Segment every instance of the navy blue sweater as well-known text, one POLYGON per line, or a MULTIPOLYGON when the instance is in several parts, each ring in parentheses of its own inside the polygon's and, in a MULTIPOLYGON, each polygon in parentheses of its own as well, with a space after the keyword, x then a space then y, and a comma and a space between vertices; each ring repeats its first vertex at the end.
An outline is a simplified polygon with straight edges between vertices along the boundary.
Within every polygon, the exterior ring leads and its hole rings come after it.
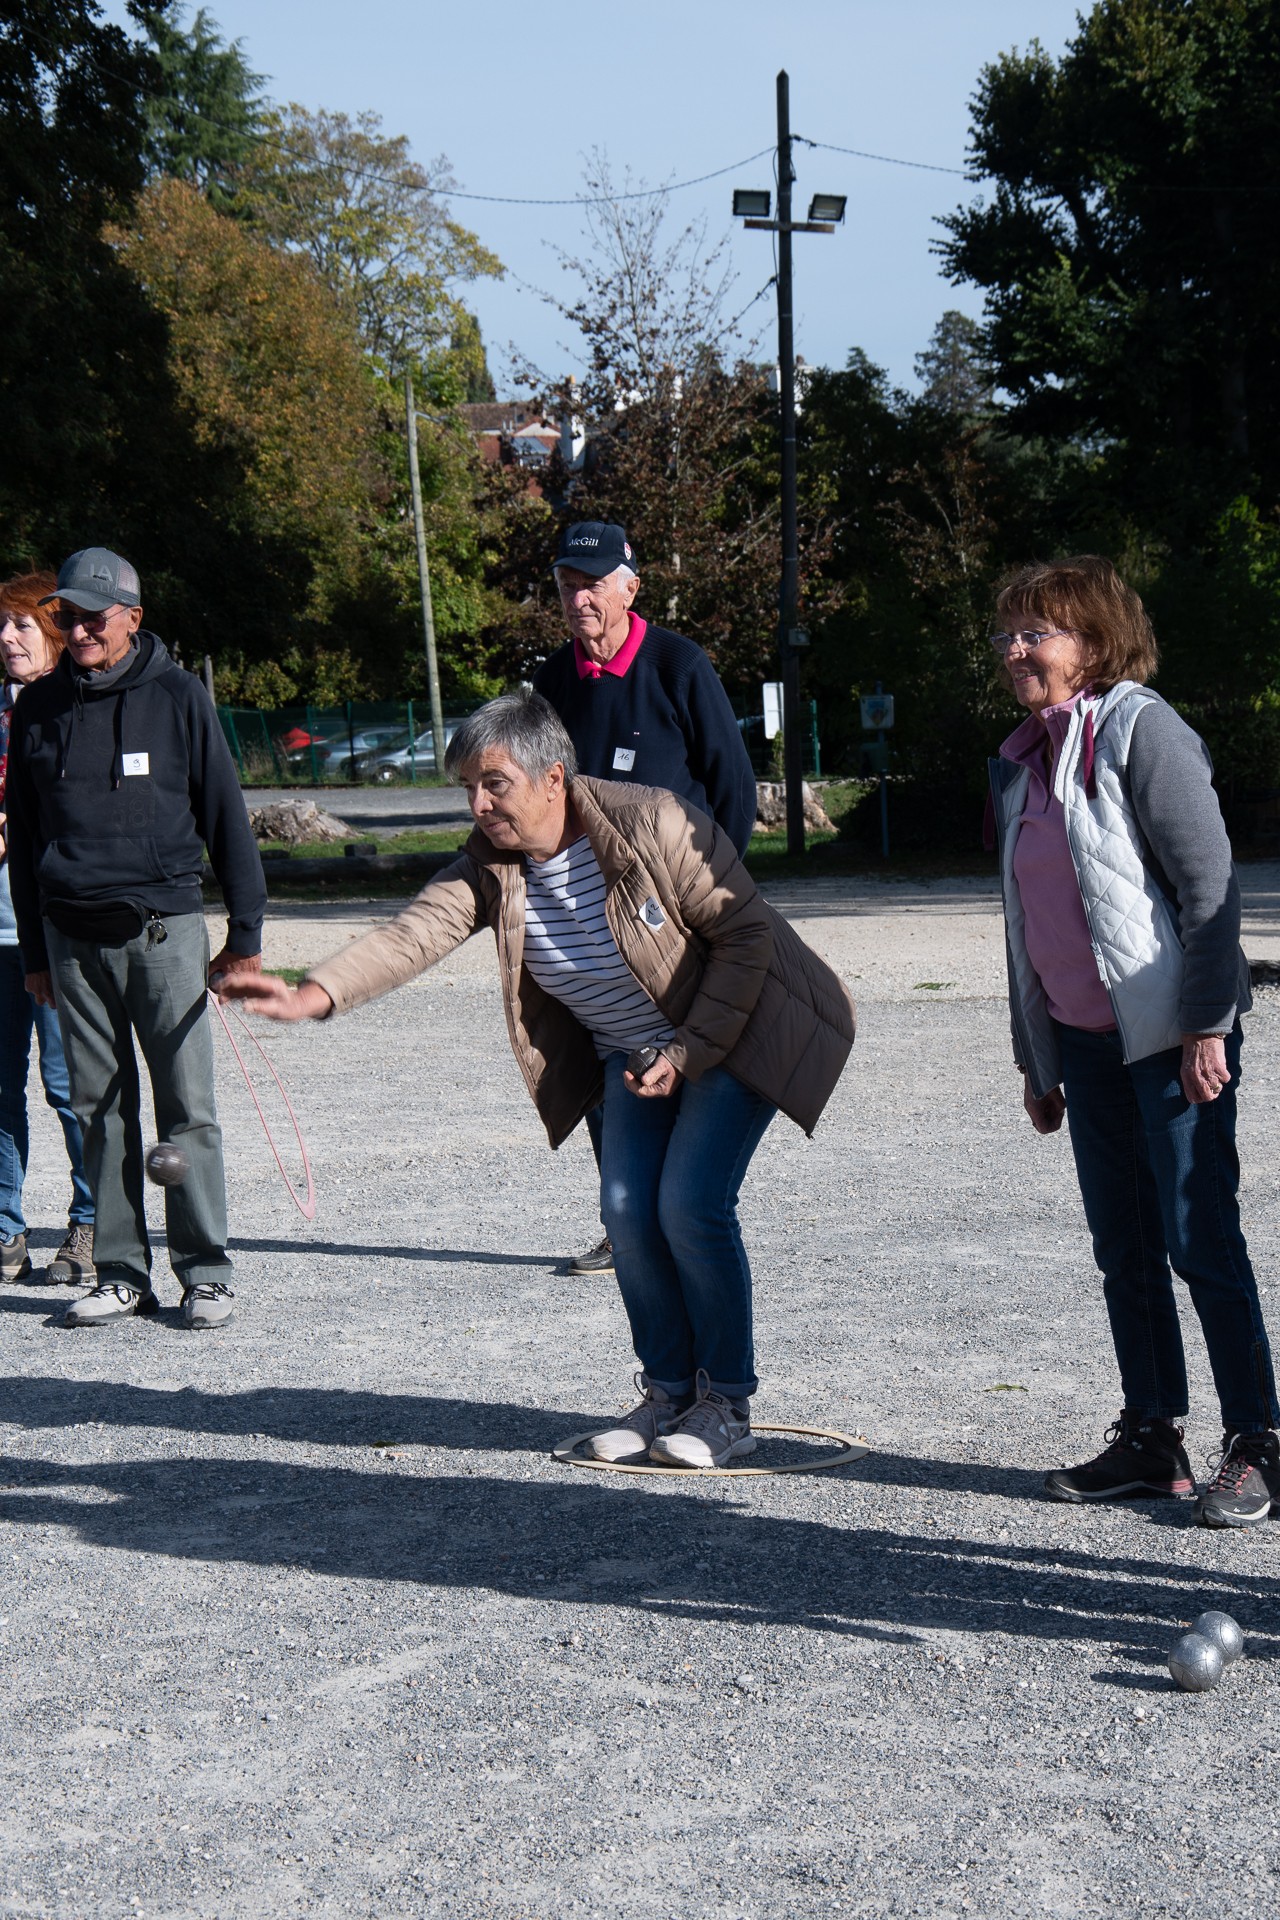
POLYGON ((626 674, 580 678, 572 641, 556 651, 536 671, 532 685, 558 712, 574 745, 582 775, 614 781, 668 789, 710 815, 742 853, 749 843, 756 816, 756 781, 737 721, 720 681, 702 647, 679 634, 650 624, 626 674))
POLYGON ((202 849, 206 846, 227 907, 229 949, 242 955, 259 953, 266 894, 260 858, 233 763, 208 693, 197 678, 176 666, 155 634, 141 630, 138 661, 119 680, 98 688, 92 675, 78 675, 66 653, 52 672, 22 690, 13 712, 8 773, 9 863, 19 940, 27 973, 48 970, 42 915, 51 903, 98 905, 129 903, 146 916, 201 912, 202 849))

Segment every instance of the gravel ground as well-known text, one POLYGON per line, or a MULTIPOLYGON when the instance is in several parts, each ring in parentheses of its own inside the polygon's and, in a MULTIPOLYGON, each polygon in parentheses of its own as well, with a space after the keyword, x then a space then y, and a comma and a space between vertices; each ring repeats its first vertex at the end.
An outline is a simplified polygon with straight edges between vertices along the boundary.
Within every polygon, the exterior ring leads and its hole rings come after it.
MULTIPOLYGON (((753 1480, 610 1476, 556 1466, 550 1446, 628 1403, 631 1360, 613 1283, 569 1280, 556 1261, 595 1237, 586 1142, 548 1152, 505 1044, 491 952, 480 940, 397 996, 326 1028, 258 1029, 294 1096, 315 1162, 321 1213, 305 1226, 282 1189, 228 1048, 218 1044, 238 1276, 237 1318, 222 1335, 183 1333, 162 1258, 163 1316, 101 1335, 56 1327, 65 1294, 18 1286, 1 1296, 0 1625, 10 1704, 0 1731, 0 1915, 286 1915, 821 1920, 835 1914, 1249 1916, 1272 1912, 1280 1838, 1265 1783, 1279 1754, 1276 1522, 1241 1538, 1192 1529, 1184 1502, 1066 1510, 1038 1497, 1044 1468, 1094 1448, 1117 1403, 1114 1369, 1064 1137, 1038 1140, 1019 1113, 1000 996, 1001 936, 993 889, 968 881, 929 888, 843 884, 774 895, 855 986, 862 1022, 853 1061, 813 1142, 779 1120, 755 1161, 742 1210, 756 1274, 761 1418, 861 1430, 874 1450, 849 1469, 753 1480), (1209 1697, 1174 1693, 1162 1657, 1183 1622, 1223 1605, 1244 1625, 1250 1654, 1209 1697)), ((1248 1023, 1242 1137, 1246 1221, 1276 1328, 1280 991, 1264 990, 1248 1023)), ((379 906, 273 909, 268 957, 303 964, 363 929, 379 906)), ((37 1247, 53 1249, 65 1195, 53 1117, 38 1107, 29 1195, 37 1247)), ((1280 957, 1280 874, 1248 874, 1250 955, 1280 957)), ((1193 1459, 1217 1437, 1203 1350, 1192 1340, 1193 1459)))

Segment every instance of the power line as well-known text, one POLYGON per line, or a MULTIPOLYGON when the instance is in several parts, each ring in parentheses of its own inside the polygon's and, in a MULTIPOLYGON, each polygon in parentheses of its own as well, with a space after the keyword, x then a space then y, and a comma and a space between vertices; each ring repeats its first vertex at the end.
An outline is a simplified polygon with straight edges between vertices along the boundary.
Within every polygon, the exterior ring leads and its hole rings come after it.
POLYGON ((918 170, 925 170, 971 178, 964 168, 947 166, 936 163, 928 163, 835 145, 793 134, 791 139, 813 149, 829 151, 863 159, 918 170))
POLYGON ((773 151, 767 147, 751 155, 705 174, 658 187, 597 196, 581 195, 556 198, 533 198, 483 194, 445 187, 434 187, 429 189, 440 197, 495 204, 534 206, 599 206, 658 197, 722 177, 754 162, 773 151))
MULTIPOLYGON (((392 186, 445 198, 478 203, 524 206, 599 206, 661 197, 730 174, 772 152, 768 147, 699 176, 654 187, 609 194, 536 197, 478 193, 427 181, 417 184, 373 170, 343 167, 344 176, 356 181, 392 186)), ((251 143, 257 142, 305 168, 314 164, 313 160, 274 135, 229 124, 196 110, 177 97, 146 86, 135 77, 122 74, 91 55, 84 55, 81 60, 106 78, 116 81, 157 105, 181 108, 186 119, 251 143)), ((32 28, 32 36, 54 46, 49 37, 32 28)))

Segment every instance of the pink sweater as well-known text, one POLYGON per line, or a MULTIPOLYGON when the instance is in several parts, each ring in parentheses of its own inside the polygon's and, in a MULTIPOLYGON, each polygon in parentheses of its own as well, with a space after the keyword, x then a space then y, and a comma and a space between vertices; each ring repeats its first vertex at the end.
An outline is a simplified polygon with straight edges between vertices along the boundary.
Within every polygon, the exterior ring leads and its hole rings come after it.
POLYGON ((1014 872, 1025 916, 1025 935, 1028 954, 1044 989, 1051 1015, 1066 1025, 1098 1032, 1115 1030, 1114 1014, 1093 950, 1078 880, 1068 843, 1062 804, 1052 795, 1053 773, 1076 702, 1086 688, 1067 701, 1030 715, 1001 746, 1000 755, 1029 769, 1027 795, 1014 852, 1014 872))

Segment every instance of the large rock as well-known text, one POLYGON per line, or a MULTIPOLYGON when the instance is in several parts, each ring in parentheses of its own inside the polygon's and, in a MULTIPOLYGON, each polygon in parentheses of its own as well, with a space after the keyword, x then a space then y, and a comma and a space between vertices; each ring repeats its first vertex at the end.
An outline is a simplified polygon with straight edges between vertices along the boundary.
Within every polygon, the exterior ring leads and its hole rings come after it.
MULTIPOLYGON (((757 782, 757 811, 756 830, 771 831, 786 827, 786 789, 783 783, 757 782)), ((806 782, 803 786, 804 821, 806 832, 836 832, 835 826, 806 782)))
POLYGON ((338 817, 322 809, 312 800, 286 799, 248 810, 251 829, 258 840, 293 846, 306 843, 351 841, 357 837, 351 828, 338 817))

